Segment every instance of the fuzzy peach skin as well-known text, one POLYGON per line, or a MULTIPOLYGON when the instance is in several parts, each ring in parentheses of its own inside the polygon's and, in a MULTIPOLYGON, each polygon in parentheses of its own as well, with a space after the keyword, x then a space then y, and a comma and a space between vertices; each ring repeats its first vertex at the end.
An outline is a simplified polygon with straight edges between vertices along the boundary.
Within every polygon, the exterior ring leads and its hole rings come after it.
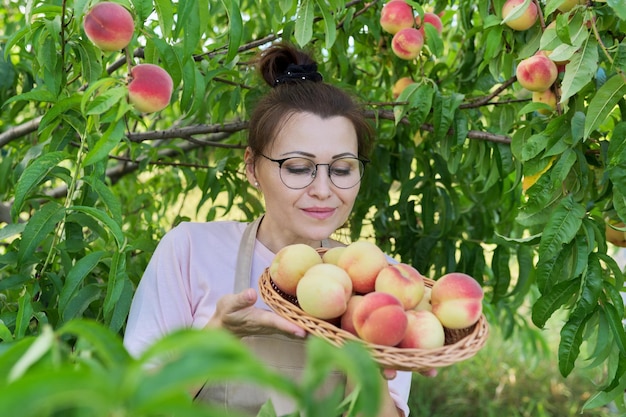
POLYGON ((414 310, 426 310, 432 312, 431 297, 431 288, 427 286, 426 285, 424 292, 424 294, 422 298, 418 304, 414 307, 414 310))
POLYGON ((400 300, 405 310, 414 308, 420 302, 424 295, 425 289, 424 277, 412 266, 405 263, 398 263, 389 265, 382 269, 377 276, 375 283, 375 291, 388 293, 394 296, 400 300))
POLYGON ((400 77, 394 84, 392 88, 392 96, 394 99, 398 98, 405 88, 415 83, 412 78, 408 77, 400 77))
POLYGON ((365 341, 376 344, 388 346, 395 346, 404 338, 407 329, 408 321, 405 311, 401 303, 397 298, 390 294, 381 292, 371 292, 364 295, 363 298, 356 306, 353 313, 353 323, 358 336, 365 341))
POLYGON ((422 22, 422 18, 418 15, 415 20, 417 25, 423 33, 424 32, 423 28, 425 24, 431 24, 437 31, 441 36, 443 29, 443 24, 440 17, 437 14, 429 12, 424 12, 423 24, 422 22))
POLYGON ((556 94, 551 90, 549 89, 544 91, 536 91, 532 93, 532 102, 539 103, 543 103, 549 106, 549 109, 545 108, 540 109, 536 110, 541 114, 546 115, 550 115, 556 108, 557 103, 557 99, 556 94))
POLYGON ((348 302, 352 294, 352 283, 347 273, 336 265, 323 263, 314 265, 307 270, 298 283, 296 293, 299 304, 302 310, 314 317, 327 320, 337 318, 343 315, 347 308, 348 302))
MULTIPOLYGON (((506 25, 514 30, 521 31, 527 30, 535 24, 538 18, 538 12, 536 4, 531 1, 526 10, 518 17, 505 22, 506 25)), ((513 11, 517 7, 524 3, 524 0, 508 0, 503 4, 502 11, 503 20, 507 18, 513 11)))
POLYGON ((445 334, 443 326, 439 320, 432 312, 424 310, 418 311, 409 309, 406 313, 408 321, 407 330, 405 336, 397 346, 401 348, 434 349, 444 346, 445 342, 445 334))
POLYGON ((351 333, 357 337, 358 335, 354 326, 353 317, 355 308, 362 299, 365 296, 357 294, 352 295, 348 301, 346 310, 341 317, 340 324, 340 328, 351 333))
POLYGON ((101 2, 92 7, 84 16, 83 27, 88 38, 100 49, 106 51, 116 51, 124 48, 129 44, 133 37, 135 28, 133 18, 130 12, 123 6, 119 4, 111 2, 101 2))
POLYGON ((482 288, 478 282, 472 277, 465 273, 447 273, 435 281, 431 290, 431 299, 432 311, 444 326, 450 329, 463 329, 471 326, 478 321, 482 313, 482 302, 484 295, 482 288))
POLYGON ((344 246, 337 246, 339 247, 334 247, 328 250, 322 255, 322 259, 324 263, 328 263, 332 264, 337 265, 339 257, 343 252, 345 248, 344 246))
POLYGON ((391 34, 395 34, 402 29, 412 27, 414 23, 414 16, 412 7, 403 0, 391 0, 382 7, 379 23, 384 31, 391 34))
POLYGON ((338 260, 337 265, 345 270, 351 278, 354 291, 363 294, 374 291, 376 277, 381 270, 389 264, 386 256, 378 246, 371 242, 367 241, 355 241, 345 247, 338 260))
POLYGON ((140 112, 150 113, 162 110, 169 105, 173 90, 173 81, 170 75, 164 69, 157 65, 151 64, 139 64, 131 68, 131 80, 128 86, 129 102, 140 112))
POLYGON ((397 57, 404 60, 412 60, 418 57, 424 45, 424 36, 420 30, 413 28, 407 28, 399 31, 393 36, 391 44, 392 50, 397 57))
POLYGON ((304 244, 293 244, 284 247, 277 252, 272 261, 269 267, 269 275, 276 286, 282 291, 290 295, 296 295, 296 291, 298 283, 308 269, 315 265, 322 263, 322 259, 318 252, 311 246, 304 244))
POLYGON ((542 54, 537 54, 523 60, 517 65, 516 72, 517 80, 521 86, 531 91, 543 91, 548 90, 555 81, 558 75, 558 70, 556 64, 549 58, 542 54))

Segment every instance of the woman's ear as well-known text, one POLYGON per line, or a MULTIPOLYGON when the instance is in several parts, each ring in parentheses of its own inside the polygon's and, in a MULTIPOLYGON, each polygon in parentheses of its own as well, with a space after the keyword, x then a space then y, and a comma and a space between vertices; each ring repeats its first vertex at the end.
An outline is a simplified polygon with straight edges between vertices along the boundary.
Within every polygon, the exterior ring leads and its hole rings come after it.
POLYGON ((258 182, 256 178, 255 169, 255 161, 254 154, 250 147, 246 147, 244 154, 244 159, 246 176, 249 182, 256 187, 258 187, 258 182))

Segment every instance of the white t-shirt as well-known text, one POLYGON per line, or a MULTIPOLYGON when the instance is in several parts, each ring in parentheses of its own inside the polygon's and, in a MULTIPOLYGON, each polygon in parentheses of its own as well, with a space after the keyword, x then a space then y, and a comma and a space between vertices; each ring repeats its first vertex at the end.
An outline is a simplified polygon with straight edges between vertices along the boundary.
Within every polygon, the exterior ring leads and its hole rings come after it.
MULTIPOLYGON (((234 293, 236 260, 242 235, 247 224, 233 221, 217 221, 202 223, 181 223, 165 235, 158 245, 146 269, 133 298, 123 343, 131 355, 137 356, 162 336, 181 328, 204 328, 215 311, 217 302, 223 295, 234 293)), ((397 406, 408 416, 408 400, 412 374, 408 372, 398 372, 397 377, 388 382, 390 393, 397 406)), ((276 255, 257 240, 254 249, 250 286, 258 290, 258 279, 276 255)), ((271 310, 259 296, 255 307, 271 310)))

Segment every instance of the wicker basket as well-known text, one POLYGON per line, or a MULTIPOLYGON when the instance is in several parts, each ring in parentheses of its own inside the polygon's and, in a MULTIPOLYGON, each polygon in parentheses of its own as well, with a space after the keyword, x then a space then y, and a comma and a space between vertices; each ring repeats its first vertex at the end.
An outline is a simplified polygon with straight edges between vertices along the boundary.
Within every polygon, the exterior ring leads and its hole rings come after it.
MULTIPOLYGON (((418 372, 451 365, 457 362, 471 358, 485 345, 490 330, 483 314, 475 325, 467 329, 455 330, 445 329, 446 341, 443 347, 432 349, 399 348, 368 343, 348 332, 324 320, 313 317, 301 310, 296 301, 293 297, 287 298, 272 282, 267 268, 259 279, 259 286, 260 294, 265 303, 278 314, 314 335, 321 337, 337 347, 348 341, 357 341, 369 348, 373 357, 381 366, 392 369, 418 372)), ((434 281, 426 278, 424 283, 431 288, 434 281)))

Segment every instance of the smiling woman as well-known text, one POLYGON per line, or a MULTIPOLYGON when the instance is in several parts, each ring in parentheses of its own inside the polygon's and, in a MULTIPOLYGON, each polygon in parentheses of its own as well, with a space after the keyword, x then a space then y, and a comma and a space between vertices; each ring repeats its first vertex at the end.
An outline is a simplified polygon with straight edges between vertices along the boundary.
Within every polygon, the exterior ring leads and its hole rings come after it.
MULTIPOLYGON (((271 88, 259 102, 250 118, 248 144, 244 155, 247 180, 256 187, 265 199, 265 215, 248 224, 232 221, 220 221, 204 223, 182 223, 168 233, 159 244, 136 291, 125 335, 125 343, 131 354, 138 354, 163 335, 184 327, 223 328, 238 336, 256 355, 273 368, 294 378, 299 378, 306 357, 304 347, 305 330, 273 312, 257 295, 259 278, 282 248, 298 243, 315 248, 343 246, 329 237, 345 224, 355 204, 374 134, 360 107, 349 94, 325 82, 311 56, 289 45, 279 44, 268 49, 259 57, 258 68, 262 77, 271 88)), ((276 392, 244 384, 227 383, 223 385, 207 384, 196 393, 196 400, 220 404, 229 409, 241 410, 255 415, 268 400, 272 401, 278 416, 296 411, 293 401, 276 392)), ((381 395, 383 404, 379 416, 409 415, 407 403, 411 379, 410 372, 398 372, 381 393, 364 393, 381 395)), ((334 372, 322 389, 329 392, 343 386, 348 392, 351 388, 342 373, 334 372)))

